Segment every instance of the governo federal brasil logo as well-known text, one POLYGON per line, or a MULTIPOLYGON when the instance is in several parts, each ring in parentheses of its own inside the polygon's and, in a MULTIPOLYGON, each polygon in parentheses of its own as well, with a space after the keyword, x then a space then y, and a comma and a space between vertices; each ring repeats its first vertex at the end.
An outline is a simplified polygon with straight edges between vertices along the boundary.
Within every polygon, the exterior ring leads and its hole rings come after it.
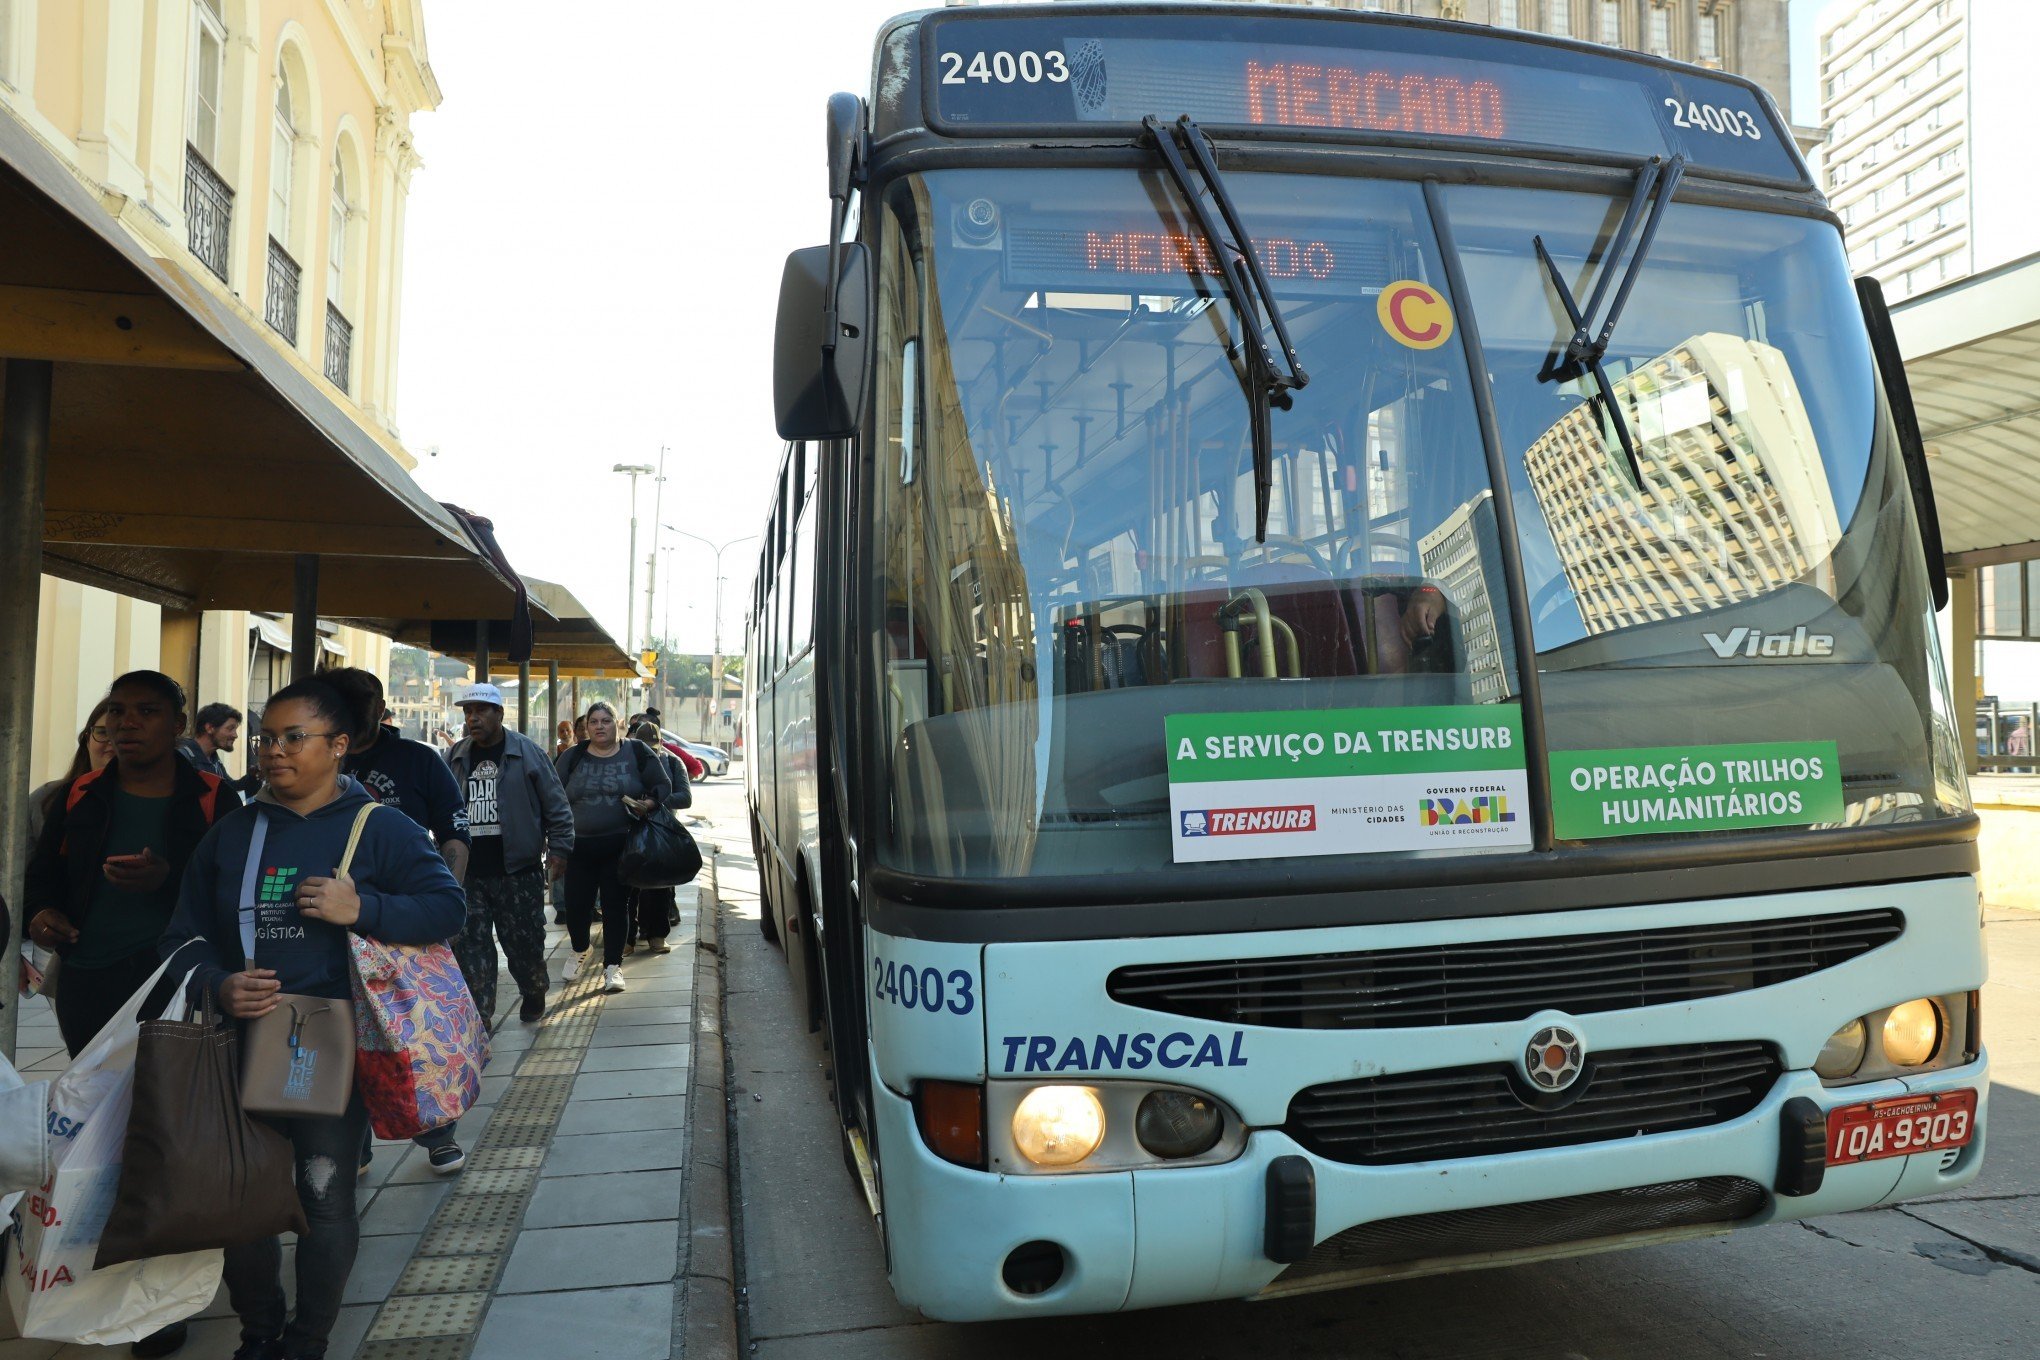
POLYGON ((1447 825, 1494 825, 1512 823, 1517 820, 1517 813, 1512 809, 1507 794, 1492 795, 1432 796, 1419 799, 1419 824, 1428 827, 1447 825))

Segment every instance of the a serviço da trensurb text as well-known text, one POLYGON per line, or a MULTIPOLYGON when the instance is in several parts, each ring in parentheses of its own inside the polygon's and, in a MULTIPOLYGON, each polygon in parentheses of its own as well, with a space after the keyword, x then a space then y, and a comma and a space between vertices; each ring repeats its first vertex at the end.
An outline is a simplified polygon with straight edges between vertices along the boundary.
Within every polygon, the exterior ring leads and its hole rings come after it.
POLYGON ((1769 99, 1723 74, 1532 35, 1348 12, 1064 4, 911 14, 880 32, 871 91, 827 103, 827 243, 789 258, 778 311, 777 426, 787 445, 753 599, 750 796, 766 914, 830 1055, 846 1161, 863 1182, 900 1299, 938 1318, 994 1318, 1264 1296, 1756 1227, 1956 1188, 1980 1169, 1988 1076, 1975 994, 1985 976, 1970 812, 1932 616, 1947 590, 1913 413, 1880 291, 1848 276, 1841 234, 1769 99))

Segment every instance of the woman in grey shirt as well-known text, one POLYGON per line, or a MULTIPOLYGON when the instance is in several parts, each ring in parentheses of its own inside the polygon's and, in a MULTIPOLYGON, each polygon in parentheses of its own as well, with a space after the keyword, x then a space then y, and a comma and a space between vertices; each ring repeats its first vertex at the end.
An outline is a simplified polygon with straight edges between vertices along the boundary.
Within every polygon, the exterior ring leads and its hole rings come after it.
POLYGON ((620 742, 614 709, 599 700, 586 713, 588 739, 560 754, 556 766, 575 818, 575 841, 566 872, 566 912, 572 950, 562 976, 574 981, 586 963, 596 905, 599 898, 604 934, 604 990, 617 993, 625 989, 620 964, 632 934, 631 897, 618 875, 618 865, 632 820, 648 815, 671 795, 671 784, 661 764, 638 742, 620 742))

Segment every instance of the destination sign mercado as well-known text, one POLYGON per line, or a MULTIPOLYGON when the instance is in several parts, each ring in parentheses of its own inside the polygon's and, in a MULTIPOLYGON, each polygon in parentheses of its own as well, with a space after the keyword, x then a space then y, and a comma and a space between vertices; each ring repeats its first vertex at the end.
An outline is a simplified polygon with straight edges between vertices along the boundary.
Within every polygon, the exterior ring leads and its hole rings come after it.
POLYGON ((951 137, 1054 132, 1075 135, 1187 114, 1209 129, 1373 134, 1398 140, 1641 155, 1685 154, 1692 168, 1804 183, 1805 171, 1769 104, 1744 82, 1714 74, 1440 24, 1412 24, 1328 11, 1321 15, 1209 12, 1116 13, 1079 5, 944 12, 922 20, 920 79, 927 125, 951 137))
MULTIPOLYGON (((1010 219, 1005 235, 1004 282, 1008 288, 1158 293, 1194 275, 1211 279, 1214 290, 1222 271, 1209 241, 1192 225, 1162 227, 1152 218, 1123 220, 1100 217, 1031 214, 1010 219)), ((1361 235, 1342 223, 1339 230, 1292 230, 1281 224, 1255 222, 1254 248, 1272 287, 1281 295, 1317 295, 1355 298, 1372 294, 1388 282, 1386 232, 1361 235)))

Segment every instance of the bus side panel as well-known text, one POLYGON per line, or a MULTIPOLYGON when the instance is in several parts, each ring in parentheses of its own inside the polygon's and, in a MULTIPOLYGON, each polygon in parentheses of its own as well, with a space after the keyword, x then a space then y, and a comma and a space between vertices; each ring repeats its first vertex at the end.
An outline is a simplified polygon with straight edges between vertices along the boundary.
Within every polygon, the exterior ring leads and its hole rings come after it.
POLYGON ((893 937, 867 928, 863 986, 870 1022, 874 1068, 880 1082, 902 1094, 911 1094, 914 1081, 928 1077, 980 1083, 986 1074, 981 946, 893 937))

